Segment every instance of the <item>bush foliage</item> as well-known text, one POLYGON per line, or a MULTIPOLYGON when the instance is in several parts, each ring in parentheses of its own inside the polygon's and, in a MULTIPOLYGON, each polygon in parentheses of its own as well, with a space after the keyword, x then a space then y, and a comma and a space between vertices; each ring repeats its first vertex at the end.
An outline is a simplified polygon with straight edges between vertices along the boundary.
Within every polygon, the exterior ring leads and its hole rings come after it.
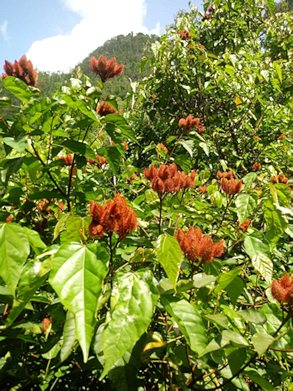
POLYGON ((98 388, 108 390, 285 390, 291 387, 293 282, 291 271, 293 234, 290 179, 292 172, 291 116, 292 104, 292 14, 288 11, 276 14, 273 1, 215 1, 211 4, 206 3, 202 14, 195 9, 179 14, 174 23, 152 48, 152 54, 145 60, 151 72, 140 82, 131 84, 133 92, 122 102, 110 96, 105 99, 105 75, 118 76, 121 70, 114 60, 100 59, 91 60, 96 75, 93 80, 78 70, 68 83, 46 98, 37 87, 26 85, 23 68, 6 68, 2 86, 13 96, 13 103, 8 96, 0 98, 1 161, 0 290, 0 384, 2 390, 90 390, 98 388))

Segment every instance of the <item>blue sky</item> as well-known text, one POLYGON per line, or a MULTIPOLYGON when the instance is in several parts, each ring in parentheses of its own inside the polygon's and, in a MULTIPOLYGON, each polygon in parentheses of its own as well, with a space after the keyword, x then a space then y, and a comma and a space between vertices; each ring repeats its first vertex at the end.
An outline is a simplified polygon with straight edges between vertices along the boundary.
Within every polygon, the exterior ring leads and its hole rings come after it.
MULTIPOLYGON (((5 59, 12 61, 20 58, 22 54, 26 54, 33 62, 34 66, 41 70, 50 71, 65 71, 71 68, 108 39, 119 34, 126 34, 130 32, 162 33, 166 25, 171 24, 178 10, 183 9, 189 10, 188 0, 0 0, 0 72, 5 59)), ((199 7, 201 0, 193 0, 192 4, 199 7)))

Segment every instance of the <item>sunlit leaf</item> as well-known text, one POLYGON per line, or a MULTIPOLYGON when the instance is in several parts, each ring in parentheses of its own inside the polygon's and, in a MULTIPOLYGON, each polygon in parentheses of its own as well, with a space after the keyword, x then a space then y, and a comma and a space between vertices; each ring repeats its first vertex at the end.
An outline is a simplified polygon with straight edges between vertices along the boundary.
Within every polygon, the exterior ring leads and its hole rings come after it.
POLYGON ((85 246, 75 243, 62 245, 53 258, 52 269, 49 281, 52 286, 58 295, 61 302, 68 310, 74 314, 76 330, 76 337, 82 349, 85 363, 87 360, 91 341, 94 334, 96 321, 95 314, 98 299, 101 291, 103 280, 107 273, 107 264, 109 257, 107 252, 102 245, 96 243, 96 249, 95 253, 85 246))
POLYGON ((133 348, 135 344, 147 329, 151 321, 157 299, 152 287, 146 281, 143 274, 139 273, 126 273, 118 276, 115 284, 114 293, 116 297, 113 303, 111 310, 110 318, 103 331, 102 336, 102 343, 105 360, 104 370, 102 376, 105 376, 117 361, 127 352, 133 348))
POLYGON ((193 305, 186 300, 170 296, 162 296, 161 299, 163 305, 167 311, 177 324, 180 330, 186 339, 191 349, 195 352, 199 354, 205 349, 207 342, 207 338, 206 327, 203 321, 202 315, 198 309, 193 305))
POLYGON ((181 263, 183 260, 183 254, 176 238, 172 236, 165 234, 159 235, 156 245, 156 252, 159 263, 162 265, 170 281, 175 288, 176 282, 178 277, 181 263))
POLYGON ((12 295, 14 295, 16 287, 20 278, 23 267, 29 255, 30 251, 30 247, 28 239, 26 234, 23 230, 22 227, 17 224, 13 223, 4 223, 0 228, 0 276, 3 280, 10 290, 12 295))

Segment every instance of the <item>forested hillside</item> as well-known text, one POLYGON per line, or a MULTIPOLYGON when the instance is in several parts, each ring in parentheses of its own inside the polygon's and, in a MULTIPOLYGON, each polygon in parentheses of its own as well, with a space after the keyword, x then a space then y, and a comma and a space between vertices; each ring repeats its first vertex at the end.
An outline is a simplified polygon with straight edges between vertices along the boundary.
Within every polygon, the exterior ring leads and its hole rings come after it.
POLYGON ((154 35, 150 36, 142 33, 135 34, 131 33, 126 36, 120 35, 107 41, 101 46, 91 53, 69 74, 63 73, 54 73, 40 72, 39 77, 39 85, 42 90, 44 95, 50 95, 76 72, 80 68, 82 72, 89 76, 92 82, 94 81, 94 76, 89 69, 89 57, 94 56, 98 57, 102 55, 106 56, 107 58, 115 56, 118 62, 125 64, 125 70, 123 76, 114 82, 110 81, 107 85, 104 91, 105 94, 112 94, 124 98, 126 94, 130 89, 129 79, 136 81, 147 74, 147 69, 140 70, 140 63, 143 56, 149 52, 151 44, 159 38, 154 35))

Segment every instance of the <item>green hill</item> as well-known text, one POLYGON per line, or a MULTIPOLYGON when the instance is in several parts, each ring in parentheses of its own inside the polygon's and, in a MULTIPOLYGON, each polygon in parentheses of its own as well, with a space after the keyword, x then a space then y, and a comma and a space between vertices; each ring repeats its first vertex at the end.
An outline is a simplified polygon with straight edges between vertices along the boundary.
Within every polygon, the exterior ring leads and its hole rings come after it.
POLYGON ((109 40, 92 52, 70 73, 58 73, 40 72, 39 77, 39 85, 45 95, 51 95, 58 85, 60 85, 74 73, 78 67, 94 81, 96 76, 91 73, 89 69, 89 60, 91 56, 99 57, 101 55, 107 56, 107 58, 115 56, 118 62, 125 64, 125 70, 123 75, 113 80, 107 81, 104 91, 105 94, 112 94, 124 98, 130 88, 129 79, 135 81, 147 75, 148 69, 140 70, 140 63, 144 54, 147 54, 152 43, 159 38, 155 35, 148 35, 141 33, 135 34, 131 33, 125 36, 120 35, 109 40))

